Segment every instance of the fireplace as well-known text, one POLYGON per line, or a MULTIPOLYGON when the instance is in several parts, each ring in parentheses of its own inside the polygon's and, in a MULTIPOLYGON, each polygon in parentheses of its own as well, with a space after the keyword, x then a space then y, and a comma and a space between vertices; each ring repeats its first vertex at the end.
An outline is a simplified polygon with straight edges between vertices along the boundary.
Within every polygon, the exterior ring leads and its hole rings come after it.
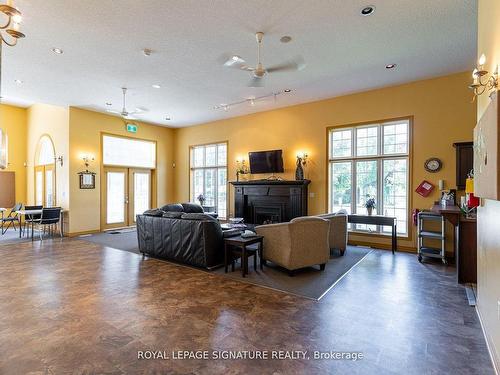
POLYGON ((261 224, 266 224, 279 223, 283 221, 283 216, 284 208, 282 205, 278 205, 264 204, 260 203, 260 204, 253 205, 253 218, 252 223, 260 225, 261 224))
POLYGON ((308 188, 309 180, 291 181, 281 181, 258 180, 252 181, 231 182, 235 187, 235 216, 244 218, 245 223, 257 224, 287 222, 296 217, 307 215, 307 210, 308 188))

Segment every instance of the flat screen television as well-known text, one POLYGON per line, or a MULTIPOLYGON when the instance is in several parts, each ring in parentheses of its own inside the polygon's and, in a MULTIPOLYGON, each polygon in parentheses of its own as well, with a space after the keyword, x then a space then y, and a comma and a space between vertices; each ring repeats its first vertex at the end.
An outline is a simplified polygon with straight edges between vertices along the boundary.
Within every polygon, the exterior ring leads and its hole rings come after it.
POLYGON ((250 173, 254 174, 267 173, 283 173, 284 171, 282 154, 282 150, 273 150, 269 151, 250 152, 249 155, 250 173))

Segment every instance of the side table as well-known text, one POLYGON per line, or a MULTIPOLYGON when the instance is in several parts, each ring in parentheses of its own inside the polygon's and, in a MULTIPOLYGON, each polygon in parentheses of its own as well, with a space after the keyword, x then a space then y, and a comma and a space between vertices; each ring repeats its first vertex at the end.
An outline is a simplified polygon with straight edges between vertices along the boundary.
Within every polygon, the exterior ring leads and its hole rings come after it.
POLYGON ((237 252, 241 257, 242 278, 248 273, 248 258, 253 255, 254 257, 254 269, 257 269, 257 253, 259 253, 260 263, 260 268, 263 269, 262 257, 263 245, 263 236, 258 236, 246 237, 237 236, 233 237, 224 238, 224 260, 225 272, 227 274, 229 262, 231 262, 232 267, 232 271, 234 271, 234 267, 233 252, 237 252), (257 244, 259 245, 257 249, 248 248, 248 245, 257 244))

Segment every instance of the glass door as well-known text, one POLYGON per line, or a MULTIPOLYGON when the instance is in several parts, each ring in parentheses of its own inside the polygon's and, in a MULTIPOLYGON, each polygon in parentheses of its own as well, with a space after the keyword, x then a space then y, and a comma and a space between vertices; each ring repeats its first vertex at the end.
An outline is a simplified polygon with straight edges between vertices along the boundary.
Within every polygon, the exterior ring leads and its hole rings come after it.
POLYGON ((102 185, 103 195, 103 210, 102 210, 104 229, 128 226, 128 168, 114 168, 108 167, 104 169, 104 180, 102 185))
POLYGON ((152 202, 152 198, 151 170, 134 168, 104 167, 104 180, 102 184, 102 193, 103 201, 101 217, 103 229, 109 229, 136 225, 136 216, 151 208, 152 202))
POLYGON ((151 208, 151 171, 143 169, 129 169, 129 194, 130 198, 129 211, 129 225, 135 225, 136 221, 136 216, 151 208))
POLYGON ((35 167, 35 205, 47 207, 52 207, 56 206, 56 191, 55 164, 49 164, 47 165, 40 165, 35 167))

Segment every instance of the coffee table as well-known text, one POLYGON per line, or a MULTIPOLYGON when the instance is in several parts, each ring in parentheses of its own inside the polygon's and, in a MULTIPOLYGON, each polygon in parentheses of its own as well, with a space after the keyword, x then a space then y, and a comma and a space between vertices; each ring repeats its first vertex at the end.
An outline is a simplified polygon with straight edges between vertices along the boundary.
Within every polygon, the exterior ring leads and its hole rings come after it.
POLYGON ((254 255, 254 269, 257 270, 257 253, 259 253, 260 263, 260 268, 263 269, 262 257, 263 245, 263 236, 243 237, 239 236, 224 238, 224 258, 225 274, 228 270, 229 261, 231 261, 232 269, 234 273, 234 260, 232 256, 234 252, 241 256, 241 260, 242 278, 248 273, 248 257, 254 255), (254 244, 258 244, 258 248, 248 248, 248 246, 254 244))

